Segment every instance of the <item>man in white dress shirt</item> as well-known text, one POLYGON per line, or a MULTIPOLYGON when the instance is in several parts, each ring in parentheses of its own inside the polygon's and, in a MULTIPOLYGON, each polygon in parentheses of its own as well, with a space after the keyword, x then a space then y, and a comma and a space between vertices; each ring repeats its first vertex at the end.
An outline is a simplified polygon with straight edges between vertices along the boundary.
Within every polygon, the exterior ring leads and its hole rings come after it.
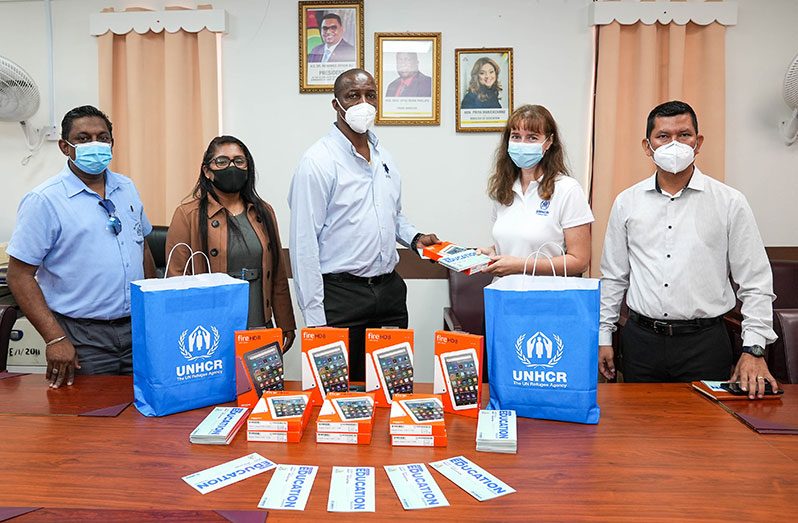
POLYGON ((632 382, 686 382, 705 379, 738 381, 751 398, 763 396, 766 380, 776 390, 778 386, 766 365, 764 347, 777 339, 772 327, 772 275, 769 262, 752 212, 744 196, 736 190, 703 174, 693 163, 705 138, 698 133, 697 116, 687 103, 672 100, 655 107, 649 115, 643 149, 656 165, 656 173, 621 193, 614 202, 607 229, 601 266, 601 311, 599 369, 609 380, 615 376, 611 340, 625 291, 630 317, 624 328, 621 343, 624 380, 632 382), (735 306, 735 298, 729 276, 740 286, 737 294, 742 302, 742 323, 743 353, 734 367, 732 348, 722 317, 735 306))
POLYGON ((289 192, 289 204, 291 209, 290 256, 297 299, 307 326, 329 326, 350 328, 350 379, 363 382, 365 374, 365 329, 386 326, 407 328, 406 285, 394 269, 398 262, 397 242, 414 250, 419 245, 430 245, 439 241, 435 234, 421 234, 402 213, 400 173, 390 154, 370 130, 375 118, 378 96, 373 76, 362 69, 352 69, 341 74, 335 81, 332 105, 337 118, 328 133, 305 152, 293 178, 289 192))

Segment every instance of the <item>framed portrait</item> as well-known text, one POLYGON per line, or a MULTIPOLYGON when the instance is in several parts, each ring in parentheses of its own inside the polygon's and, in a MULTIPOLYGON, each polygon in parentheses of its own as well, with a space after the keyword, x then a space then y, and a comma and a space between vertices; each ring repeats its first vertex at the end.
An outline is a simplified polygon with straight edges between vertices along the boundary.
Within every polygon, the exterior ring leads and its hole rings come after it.
POLYGON ((327 2, 302 1, 298 2, 299 30, 299 84, 300 92, 332 92, 335 79, 343 72, 356 67, 363 68, 364 58, 363 0, 344 1, 340 0, 332 0, 327 2))
POLYGON ((481 49, 455 49, 456 86, 456 132, 501 132, 513 110, 513 73, 512 48, 483 48, 481 49))
POLYGON ((383 125, 440 125, 440 55, 441 33, 375 33, 375 78, 379 93, 379 100, 376 123, 383 125))

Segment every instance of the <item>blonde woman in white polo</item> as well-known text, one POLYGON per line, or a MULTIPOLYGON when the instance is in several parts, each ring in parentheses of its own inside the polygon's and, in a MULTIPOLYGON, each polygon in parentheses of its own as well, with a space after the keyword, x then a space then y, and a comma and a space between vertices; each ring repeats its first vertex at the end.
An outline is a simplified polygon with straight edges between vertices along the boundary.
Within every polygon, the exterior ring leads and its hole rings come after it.
MULTIPOLYGON (((492 216, 494 246, 479 249, 492 257, 493 262, 485 271, 499 277, 523 272, 526 257, 539 249, 552 258, 555 273, 562 276, 566 267, 568 275, 578 275, 586 270, 590 261, 590 225, 594 219, 586 197, 579 183, 571 177, 565 163, 563 146, 553 117, 545 107, 537 105, 524 105, 513 112, 508 121, 497 150, 494 170, 489 180, 488 194, 494 202, 492 216)), ((552 275, 552 266, 547 262, 537 263, 536 274, 552 275)), ((526 272, 532 272, 529 265, 526 272)))

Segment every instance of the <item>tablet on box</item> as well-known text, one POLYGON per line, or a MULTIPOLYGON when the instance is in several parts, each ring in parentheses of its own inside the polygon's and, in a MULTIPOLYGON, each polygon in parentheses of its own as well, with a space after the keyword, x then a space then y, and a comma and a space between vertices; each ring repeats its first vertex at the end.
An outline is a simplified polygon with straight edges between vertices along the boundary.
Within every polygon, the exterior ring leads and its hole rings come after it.
POLYGON ((477 418, 481 401, 481 392, 484 337, 460 332, 442 331, 435 331, 434 355, 434 392, 441 395, 444 406, 444 411, 477 418))
POLYGON ((349 392, 348 339, 348 329, 342 328, 319 327, 303 329, 301 333, 302 389, 311 392, 311 401, 313 405, 321 405, 328 394, 332 392, 349 392))
POLYGON ((235 335, 237 402, 238 407, 252 408, 265 391, 284 390, 284 372, 282 350, 283 332, 278 328, 258 329, 236 331, 235 335))
POLYGON ((413 355, 414 333, 409 329, 387 329, 367 329, 365 345, 366 357, 366 392, 375 392, 375 399, 377 407, 390 407, 393 395, 397 393, 413 393, 414 375, 413 355))

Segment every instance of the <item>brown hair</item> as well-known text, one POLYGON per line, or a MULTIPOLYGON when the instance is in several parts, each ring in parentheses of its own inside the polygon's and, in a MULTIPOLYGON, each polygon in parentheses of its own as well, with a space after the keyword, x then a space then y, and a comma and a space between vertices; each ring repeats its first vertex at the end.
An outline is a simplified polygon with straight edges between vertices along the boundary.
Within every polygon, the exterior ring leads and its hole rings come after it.
POLYGON ((477 60, 472 68, 468 91, 476 94, 480 101, 484 101, 488 99, 488 92, 494 91, 498 94, 502 89, 499 79, 499 75, 500 69, 498 63, 488 57, 482 57, 477 60), (496 78, 494 83, 491 87, 487 88, 483 86, 479 83, 479 75, 480 69, 486 64, 490 64, 494 69, 496 78))
POLYGON ((555 180, 558 175, 571 175, 565 163, 565 155, 559 135, 557 125, 552 115, 545 107, 538 105, 523 105, 514 111, 508 120, 499 145, 496 150, 494 168, 488 183, 488 193, 490 198, 504 205, 510 205, 513 200, 512 188, 515 181, 520 175, 521 169, 517 167, 509 156, 508 149, 511 131, 515 129, 523 129, 544 134, 551 144, 539 164, 543 174, 539 182, 538 193, 543 200, 550 200, 554 191, 555 180))

